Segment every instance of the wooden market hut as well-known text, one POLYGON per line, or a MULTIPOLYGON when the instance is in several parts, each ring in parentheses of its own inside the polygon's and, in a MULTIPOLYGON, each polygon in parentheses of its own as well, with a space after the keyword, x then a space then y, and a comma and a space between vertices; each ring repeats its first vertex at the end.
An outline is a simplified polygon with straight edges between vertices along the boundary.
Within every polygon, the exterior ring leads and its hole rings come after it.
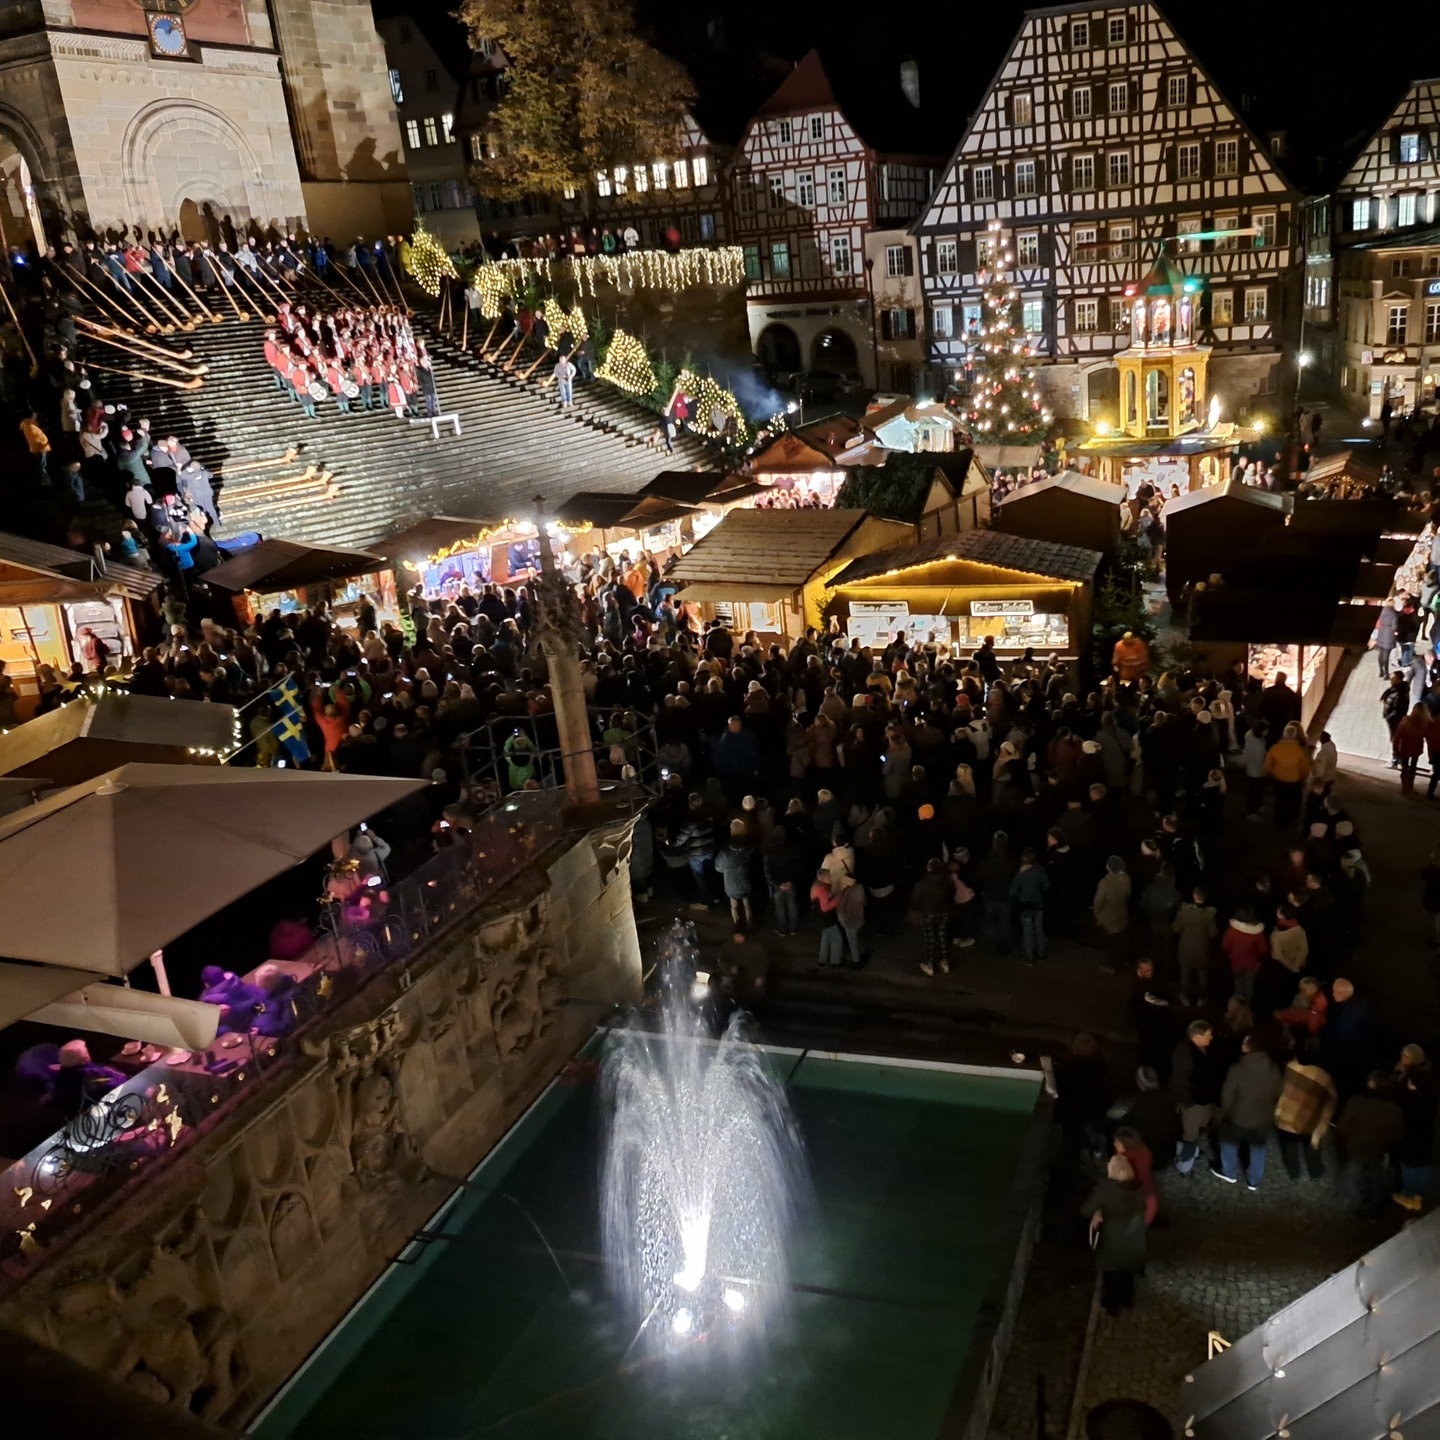
POLYGON ((1127 496, 1123 487, 1072 470, 1023 486, 1004 497, 997 508, 995 527, 1013 535, 1065 545, 1076 545, 1110 554, 1118 546, 1121 530, 1121 504, 1127 496))
POLYGON ((962 651, 970 651, 991 634, 1001 652, 1012 653, 1028 648, 1073 659, 1085 654, 1090 638, 1095 577, 1105 557, 1097 550, 1008 535, 991 530, 971 530, 866 555, 853 561, 832 579, 827 614, 837 616, 850 634, 908 629, 917 640, 931 640, 962 651))
POLYGON ((1164 509, 1166 586, 1172 600, 1178 599, 1189 585, 1252 562, 1285 545, 1286 503, 1283 496, 1232 481, 1223 485, 1193 491, 1168 502, 1164 509))
POLYGON ((677 601, 696 604, 704 621, 719 617, 737 631, 753 630, 763 635, 799 638, 807 626, 820 626, 826 602, 826 586, 834 575, 859 556, 907 541, 914 532, 907 524, 870 515, 859 509, 738 509, 731 512, 675 565, 667 577, 678 587, 677 601))
POLYGON ((848 471, 836 497, 837 506, 864 509, 884 518, 900 520, 913 526, 916 540, 954 533, 988 523, 991 511, 990 478, 971 450, 963 450, 935 453, 889 453, 881 465, 856 466, 848 471))

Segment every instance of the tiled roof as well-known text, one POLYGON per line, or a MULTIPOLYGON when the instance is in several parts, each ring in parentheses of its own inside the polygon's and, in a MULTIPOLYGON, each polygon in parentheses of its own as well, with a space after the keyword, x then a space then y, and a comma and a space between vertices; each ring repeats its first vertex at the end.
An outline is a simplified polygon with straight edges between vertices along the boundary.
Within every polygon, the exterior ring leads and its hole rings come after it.
POLYGON ((735 509, 695 545, 674 568, 670 575, 677 583, 727 581, 801 588, 867 516, 857 509, 801 510, 735 509))
POLYGON ((1012 570, 1041 577, 1082 583, 1092 580, 1103 558, 1098 551, 1017 536, 990 530, 975 529, 937 537, 909 546, 877 552, 856 559, 830 583, 833 587, 945 561, 960 561, 1012 570))

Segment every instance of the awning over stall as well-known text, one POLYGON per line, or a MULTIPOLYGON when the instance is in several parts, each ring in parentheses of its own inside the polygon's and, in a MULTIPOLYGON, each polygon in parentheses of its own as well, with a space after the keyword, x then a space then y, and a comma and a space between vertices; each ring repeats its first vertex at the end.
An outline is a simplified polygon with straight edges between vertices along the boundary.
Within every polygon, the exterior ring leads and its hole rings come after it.
POLYGON ((206 573, 204 580, 211 587, 235 593, 247 590, 269 593, 300 588, 308 585, 356 577, 389 568, 391 563, 385 556, 368 551, 312 546, 281 539, 266 539, 206 573))

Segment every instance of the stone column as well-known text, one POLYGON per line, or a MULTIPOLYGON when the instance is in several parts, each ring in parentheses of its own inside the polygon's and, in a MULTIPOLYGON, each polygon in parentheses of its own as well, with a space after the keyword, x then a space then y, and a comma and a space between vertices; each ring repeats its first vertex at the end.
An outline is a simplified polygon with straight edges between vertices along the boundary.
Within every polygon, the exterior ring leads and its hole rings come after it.
POLYGON ((537 499, 541 575, 534 585, 538 635, 544 647, 561 748, 567 794, 572 808, 580 814, 597 806, 600 799, 592 736, 590 732, 578 654, 583 635, 578 604, 571 585, 559 571, 554 561, 543 503, 537 499))

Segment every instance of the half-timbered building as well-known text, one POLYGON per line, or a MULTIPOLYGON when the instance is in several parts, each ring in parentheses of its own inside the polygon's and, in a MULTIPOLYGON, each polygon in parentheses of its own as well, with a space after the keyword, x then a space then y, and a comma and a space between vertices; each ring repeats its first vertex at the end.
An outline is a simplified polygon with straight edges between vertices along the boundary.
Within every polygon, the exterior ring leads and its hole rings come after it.
POLYGON ((1295 373, 1284 374, 1301 319, 1296 216, 1301 197, 1155 5, 1092 3, 1029 11, 914 231, 919 241, 934 382, 964 385, 968 343, 981 322, 982 274, 1005 266, 1020 297, 1021 320, 1036 355, 1039 382, 1056 414, 1116 421, 1118 372, 1111 357, 1130 343, 1130 300, 1126 294, 1164 253, 1201 280, 1200 337, 1213 348, 1211 384, 1227 415, 1238 415, 1271 396, 1268 408, 1286 409, 1295 373))
MULTIPOLYGON (((870 70, 866 83, 840 97, 818 53, 808 53, 746 126, 730 171, 730 200, 735 242, 744 248, 751 344, 763 362, 779 372, 820 369, 861 376, 868 384, 895 380, 913 360, 898 349, 891 354, 887 376, 878 376, 879 322, 874 301, 878 281, 904 281, 904 253, 898 255, 899 276, 876 275, 879 263, 866 242, 875 230, 903 231, 920 212, 934 184, 948 139, 920 109, 918 66, 902 65, 892 92, 870 70)), ((899 252, 911 253, 902 232, 892 240, 899 252)), ((908 320, 918 338, 917 315, 908 320)))
POLYGON ((598 173, 584 192, 566 192, 560 205, 566 229, 634 230, 636 245, 645 248, 726 244, 727 224, 722 194, 723 171, 730 151, 707 134, 688 112, 677 126, 673 147, 666 155, 636 157, 632 163, 598 173))
POLYGON ((1435 404, 1440 363, 1440 79, 1416 82, 1361 151, 1335 189, 1330 207, 1334 225, 1337 344, 1340 388, 1372 417, 1378 417, 1387 400, 1395 413, 1435 404))

